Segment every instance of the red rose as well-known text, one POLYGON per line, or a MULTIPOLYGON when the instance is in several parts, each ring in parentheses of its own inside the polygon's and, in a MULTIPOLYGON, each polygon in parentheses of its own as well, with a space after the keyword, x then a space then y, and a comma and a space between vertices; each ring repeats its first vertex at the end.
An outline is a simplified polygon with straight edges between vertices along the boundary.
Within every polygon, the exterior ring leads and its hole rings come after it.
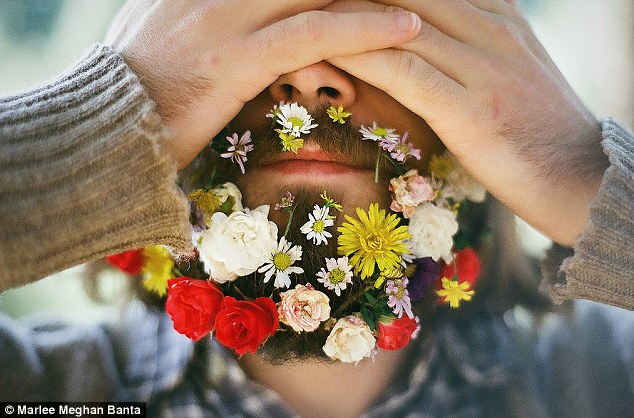
POLYGON ((180 277, 168 280, 168 295, 166 303, 166 310, 173 322, 176 331, 196 341, 209 334, 213 330, 215 318, 221 309, 224 295, 216 285, 206 280, 198 280, 187 277, 180 277))
POLYGON ((454 271, 454 262, 457 267, 458 278, 460 283, 466 281, 470 283, 472 288, 474 288, 477 279, 480 274, 481 266, 477 253, 471 248, 464 248, 464 249, 456 251, 455 255, 455 259, 453 263, 444 266, 441 272, 439 279, 443 277, 450 279, 453 277, 454 271))
POLYGON ((279 325, 276 305, 271 298, 259 297, 252 301, 240 301, 226 295, 223 308, 216 317, 215 324, 216 332, 215 337, 222 344, 235 350, 238 355, 242 355, 248 352, 255 353, 259 345, 269 336, 274 334, 279 325))
POLYGON ((407 345, 419 328, 417 318, 411 318, 405 315, 400 318, 388 318, 389 322, 384 322, 381 319, 378 323, 378 331, 377 346, 387 350, 394 350, 399 349, 407 345))
POLYGON ((143 249, 136 249, 134 250, 130 250, 108 256, 106 258, 107 261, 118 268, 126 273, 130 274, 135 275, 140 273, 144 262, 143 249))

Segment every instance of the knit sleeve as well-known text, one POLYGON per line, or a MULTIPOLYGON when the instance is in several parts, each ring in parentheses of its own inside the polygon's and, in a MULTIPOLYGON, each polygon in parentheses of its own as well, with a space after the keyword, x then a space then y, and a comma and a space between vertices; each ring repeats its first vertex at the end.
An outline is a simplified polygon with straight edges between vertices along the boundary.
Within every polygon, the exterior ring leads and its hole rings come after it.
POLYGON ((572 298, 587 299, 628 309, 634 311, 634 221, 633 217, 634 187, 634 135, 611 119, 602 121, 603 147, 610 160, 610 166, 605 172, 598 194, 590 204, 589 224, 579 237, 573 250, 555 245, 548 253, 543 263, 544 286, 556 301, 572 298))
POLYGON ((69 267, 127 249, 153 244, 165 244, 183 252, 190 246, 187 203, 176 184, 176 163, 159 145, 160 139, 167 134, 154 107, 135 74, 127 66, 121 57, 106 46, 97 46, 70 70, 55 80, 31 91, 0 99, 0 290, 24 284, 69 267))

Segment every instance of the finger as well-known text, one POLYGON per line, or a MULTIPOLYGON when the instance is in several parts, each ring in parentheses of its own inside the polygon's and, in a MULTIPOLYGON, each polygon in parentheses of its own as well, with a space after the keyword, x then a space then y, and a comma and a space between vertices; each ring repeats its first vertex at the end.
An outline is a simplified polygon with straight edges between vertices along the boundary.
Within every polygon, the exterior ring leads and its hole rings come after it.
POLYGON ((264 71, 275 77, 335 56, 350 55, 370 50, 386 48, 408 41, 415 37, 420 29, 421 22, 417 15, 408 12, 386 13, 336 13, 320 11, 313 11, 300 14, 276 23, 251 35, 247 41, 251 45, 255 45, 260 54, 266 54, 261 60, 261 67, 253 70, 264 71))
MULTIPOLYGON (((490 11, 476 6, 465 0, 422 1, 418 0, 374 0, 385 5, 399 7, 417 13, 422 20, 429 23, 448 36, 469 45, 483 49, 491 47, 491 36, 506 30, 503 19, 490 11)), ((496 8, 490 7, 493 11, 496 8)))
POLYGON ((441 127, 441 121, 446 118, 448 114, 456 114, 457 109, 466 108, 467 90, 461 85, 432 66, 413 53, 391 49, 372 51, 352 56, 331 58, 329 62, 352 75, 384 91, 406 107, 425 119, 428 124, 434 129, 441 127))
MULTIPOLYGON (((478 52, 443 33, 435 27, 422 20, 420 30, 417 36, 412 40, 397 46, 395 48, 414 53, 449 77, 463 85, 467 83, 473 74, 473 69, 481 66, 479 61, 478 52)), ((378 12, 384 12, 389 8, 394 8, 394 6, 388 6, 373 2, 362 0, 347 0, 336 2, 328 6, 325 10, 338 10, 343 12, 355 10, 378 12)))

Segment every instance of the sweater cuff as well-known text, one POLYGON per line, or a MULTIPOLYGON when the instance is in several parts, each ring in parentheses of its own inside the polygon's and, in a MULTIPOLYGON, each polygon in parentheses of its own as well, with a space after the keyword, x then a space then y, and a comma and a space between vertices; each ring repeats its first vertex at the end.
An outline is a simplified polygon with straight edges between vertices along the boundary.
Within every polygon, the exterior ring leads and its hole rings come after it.
POLYGON ((34 90, 0 100, 0 250, 0 290, 29 282, 69 267, 127 249, 154 244, 164 244, 178 251, 187 251, 191 244, 187 201, 176 185, 176 161, 159 146, 160 139, 167 134, 154 107, 138 78, 127 66, 121 56, 106 46, 97 46, 73 68, 55 80, 34 90))
POLYGON ((628 309, 634 311, 634 222, 632 215, 632 203, 634 199, 634 172, 633 168, 634 142, 634 135, 611 119, 602 120, 603 149, 610 159, 610 166, 604 174, 598 194, 590 204, 589 224, 577 240, 574 250, 555 245, 548 252, 542 264, 544 278, 543 287, 557 301, 572 298, 588 299, 628 309))

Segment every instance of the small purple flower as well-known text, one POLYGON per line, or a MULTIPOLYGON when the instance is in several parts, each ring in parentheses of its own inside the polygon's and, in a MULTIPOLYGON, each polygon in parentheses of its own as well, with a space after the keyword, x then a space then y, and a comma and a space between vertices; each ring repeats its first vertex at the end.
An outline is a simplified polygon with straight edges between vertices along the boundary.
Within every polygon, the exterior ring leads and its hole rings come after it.
POLYGON ((401 137, 394 141, 393 147, 390 149, 383 148, 390 152, 390 156, 396 160, 400 162, 404 162, 407 157, 413 157, 420 161, 420 157, 421 158, 419 149, 414 148, 412 143, 407 141, 410 132, 405 132, 401 137))
POLYGON ((393 312, 400 318, 405 312, 412 319, 414 315, 411 309, 411 302, 407 288, 408 280, 406 277, 400 279, 390 280, 387 281, 385 290, 388 297, 388 306, 393 308, 393 312))
POLYGON ((231 145, 228 148, 226 153, 222 153, 220 157, 229 158, 234 162, 238 164, 243 175, 245 171, 243 163, 247 161, 247 153, 253 150, 254 146, 251 142, 251 133, 248 129, 239 139, 237 133, 235 133, 231 136, 227 136, 226 138, 231 145))
POLYGON ((439 264, 430 257, 425 257, 423 258, 418 258, 413 261, 413 265, 415 268, 414 272, 409 277, 408 289, 411 300, 415 301, 423 298, 430 285, 434 283, 438 278, 440 271, 439 264))

